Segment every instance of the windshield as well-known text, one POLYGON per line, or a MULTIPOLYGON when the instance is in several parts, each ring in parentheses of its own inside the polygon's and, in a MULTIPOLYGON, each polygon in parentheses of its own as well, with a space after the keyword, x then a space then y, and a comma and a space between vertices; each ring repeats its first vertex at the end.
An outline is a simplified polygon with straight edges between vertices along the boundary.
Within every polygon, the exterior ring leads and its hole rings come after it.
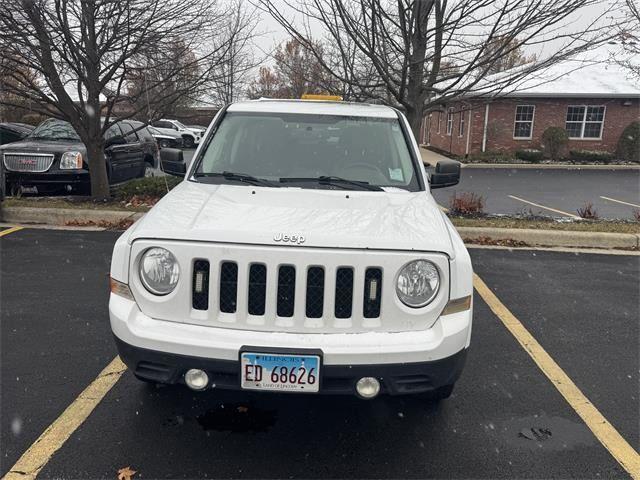
POLYGON ((175 120, 172 122, 180 128, 183 129, 187 129, 187 127, 183 124, 180 122, 176 120, 175 120))
POLYGON ((61 140, 71 140, 80 141, 80 138, 70 124, 64 121, 53 119, 45 121, 36 127, 27 138, 36 139, 61 140))
MULTIPOLYGON (((309 188, 337 188, 334 183, 327 181, 313 183, 313 179, 336 177, 380 187, 397 187, 413 191, 420 190, 415 167, 398 119, 299 114, 285 114, 233 113, 226 113, 214 136, 201 155, 195 174, 199 181, 225 182, 225 177, 206 177, 211 174, 225 172, 240 173, 263 179, 309 188)), ((349 188, 349 184, 341 183, 340 188, 349 188)))

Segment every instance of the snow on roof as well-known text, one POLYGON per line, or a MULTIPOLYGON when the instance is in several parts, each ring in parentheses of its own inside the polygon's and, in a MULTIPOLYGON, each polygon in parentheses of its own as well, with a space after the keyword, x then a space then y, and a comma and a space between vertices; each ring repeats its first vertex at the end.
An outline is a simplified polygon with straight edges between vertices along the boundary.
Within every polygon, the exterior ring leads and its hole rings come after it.
MULTIPOLYGON (((562 61, 543 70, 533 73, 522 79, 500 92, 499 96, 536 97, 590 97, 594 98, 623 97, 640 97, 640 79, 634 78, 630 70, 617 62, 623 55, 634 62, 640 62, 640 58, 631 57, 618 46, 606 45, 582 54, 574 58, 562 61)), ((502 78, 509 73, 505 72, 486 78, 487 88, 480 88, 480 94, 483 90, 491 94, 491 84, 498 78, 502 78)))
POLYGON ((365 117, 390 118, 397 118, 397 114, 395 110, 387 106, 375 104, 336 101, 281 99, 269 99, 263 98, 258 100, 238 102, 231 105, 228 110, 230 112, 262 112, 285 113, 293 113, 348 116, 365 117))

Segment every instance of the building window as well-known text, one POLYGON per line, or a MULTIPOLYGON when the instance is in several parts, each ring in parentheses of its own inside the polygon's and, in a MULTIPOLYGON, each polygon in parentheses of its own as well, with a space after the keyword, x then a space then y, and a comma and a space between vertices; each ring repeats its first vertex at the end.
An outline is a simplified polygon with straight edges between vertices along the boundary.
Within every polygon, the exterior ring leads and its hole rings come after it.
POLYGON ((513 137, 517 139, 531 139, 532 137, 535 109, 535 105, 516 105, 514 129, 513 137))
POLYGON ((447 118, 446 133, 449 137, 450 136, 452 135, 453 121, 453 115, 454 117, 453 109, 449 108, 447 112, 447 118))
POLYGON ((566 130, 569 138, 580 139, 600 139, 602 135, 602 131, 605 113, 605 106, 568 105, 566 120, 566 130))
POLYGON ((464 135, 465 123, 465 112, 463 111, 460 112, 459 127, 459 135, 457 136, 461 137, 464 135))
POLYGON ((437 124, 437 133, 440 134, 441 132, 441 120, 442 112, 440 111, 438 111, 437 124))

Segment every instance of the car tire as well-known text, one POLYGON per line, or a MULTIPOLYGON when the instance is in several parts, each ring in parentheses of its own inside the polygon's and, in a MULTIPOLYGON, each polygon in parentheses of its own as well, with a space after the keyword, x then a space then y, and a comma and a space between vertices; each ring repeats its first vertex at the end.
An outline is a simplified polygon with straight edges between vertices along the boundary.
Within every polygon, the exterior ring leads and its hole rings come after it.
POLYGON ((183 146, 186 148, 193 148, 195 144, 195 141, 193 137, 188 135, 184 135, 186 136, 183 136, 183 146))
POLYGON ((161 140, 159 143, 160 148, 169 148, 170 146, 170 141, 166 140, 161 140))
POLYGON ((450 397, 452 394, 455 384, 449 384, 451 385, 446 385, 438 388, 434 390, 421 394, 420 393, 420 397, 426 400, 437 403, 450 397))
POLYGON ((155 168, 149 163, 145 161, 145 166, 144 170, 143 175, 145 178, 157 176, 157 172, 155 168))

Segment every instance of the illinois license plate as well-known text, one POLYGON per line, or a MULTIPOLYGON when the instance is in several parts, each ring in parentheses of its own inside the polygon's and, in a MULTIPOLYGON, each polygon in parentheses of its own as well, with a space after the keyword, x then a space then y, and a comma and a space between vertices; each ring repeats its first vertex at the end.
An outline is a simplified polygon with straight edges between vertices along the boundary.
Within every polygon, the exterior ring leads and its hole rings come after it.
POLYGON ((319 391, 320 366, 320 357, 316 355, 298 355, 244 352, 241 355, 241 385, 242 389, 277 391, 306 392, 311 393, 319 391))

